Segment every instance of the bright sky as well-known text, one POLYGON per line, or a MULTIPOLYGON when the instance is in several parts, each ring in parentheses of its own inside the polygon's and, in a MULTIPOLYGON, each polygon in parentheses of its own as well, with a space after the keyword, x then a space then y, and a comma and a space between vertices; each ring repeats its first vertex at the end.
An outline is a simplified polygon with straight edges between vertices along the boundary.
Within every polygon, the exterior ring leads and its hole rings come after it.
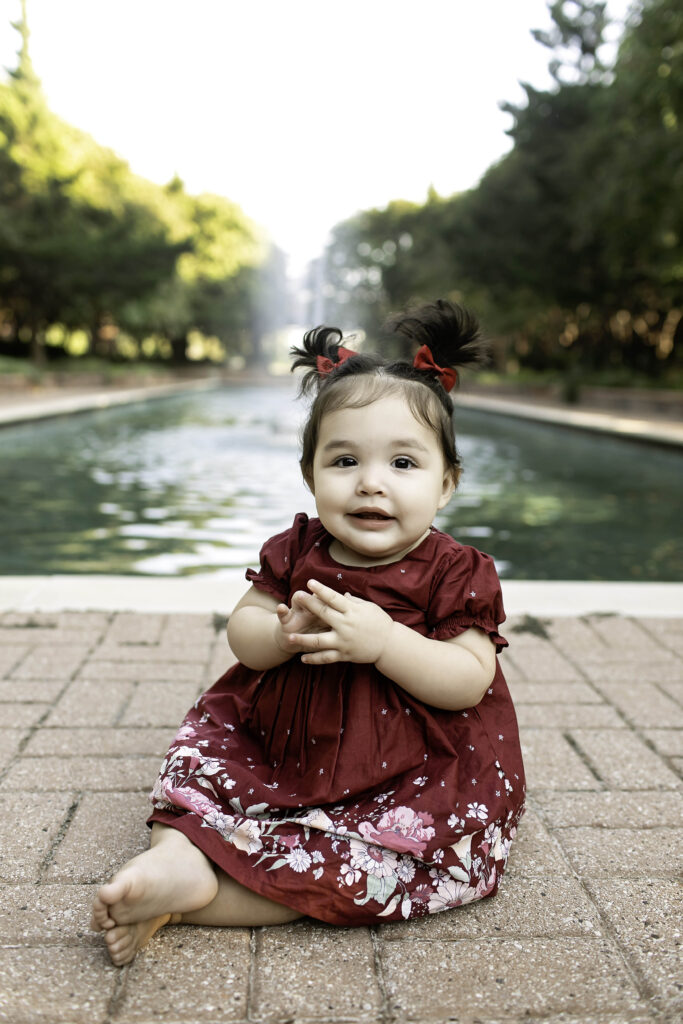
MULTIPOLYGON (((360 209, 384 205, 394 197, 424 201, 430 183, 444 196, 474 186, 486 168, 508 150, 510 117, 499 110, 499 101, 521 101, 520 79, 546 88, 548 52, 530 36, 530 29, 550 26, 545 0, 117 0, 112 4, 83 0, 28 0, 31 57, 53 111, 120 153, 139 174, 162 184, 178 173, 190 192, 212 191, 234 200, 290 254, 294 271, 319 252, 332 225, 360 209)), ((19 36, 7 23, 20 17, 20 0, 3 3, 6 20, 0 23, 0 66, 15 67, 19 36)), ((615 18, 623 17, 629 0, 609 0, 608 9, 615 18)))

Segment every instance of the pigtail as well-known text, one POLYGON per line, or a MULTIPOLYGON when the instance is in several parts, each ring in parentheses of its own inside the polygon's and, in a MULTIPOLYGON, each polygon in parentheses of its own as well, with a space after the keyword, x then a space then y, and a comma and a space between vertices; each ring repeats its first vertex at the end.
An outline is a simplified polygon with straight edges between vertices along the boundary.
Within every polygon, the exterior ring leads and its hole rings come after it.
POLYGON ((345 348, 340 344, 343 336, 341 329, 321 325, 305 333, 303 340, 303 347, 291 347, 290 354, 293 358, 292 371, 300 367, 306 367, 307 371, 302 378, 300 386, 300 395, 319 389, 321 382, 357 353, 345 348))
POLYGON ((468 310, 453 303, 440 299, 435 302, 421 306, 405 313, 391 315, 383 327, 386 331, 399 334, 408 339, 419 348, 414 365, 419 372, 440 378, 442 384, 448 392, 457 379, 457 368, 468 365, 480 365, 486 362, 488 357, 488 347, 482 337, 478 322, 468 310))

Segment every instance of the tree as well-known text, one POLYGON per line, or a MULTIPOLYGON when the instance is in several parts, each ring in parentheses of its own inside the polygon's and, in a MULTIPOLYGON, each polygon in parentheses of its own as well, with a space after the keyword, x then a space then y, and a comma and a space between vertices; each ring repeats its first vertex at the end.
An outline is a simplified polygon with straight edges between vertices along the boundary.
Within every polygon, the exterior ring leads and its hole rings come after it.
POLYGON ((431 192, 425 205, 391 203, 383 210, 366 210, 336 227, 326 257, 327 312, 344 327, 356 324, 375 332, 387 311, 410 301, 442 295, 467 302, 479 310, 490 333, 507 340, 519 362, 542 369, 625 367, 655 375, 678 359, 674 342, 681 329, 683 254, 683 137, 678 115, 683 106, 683 13, 673 0, 644 0, 631 17, 613 67, 607 66, 602 43, 608 23, 604 3, 562 0, 550 4, 551 28, 533 34, 551 53, 552 89, 540 91, 526 84, 524 104, 503 104, 512 117, 513 150, 487 171, 478 186, 461 195, 442 198, 431 192))
POLYGON ((595 3, 590 0, 557 0, 548 6, 553 24, 549 30, 532 30, 533 37, 540 43, 551 50, 553 56, 549 64, 550 73, 558 84, 577 82, 582 83, 588 82, 593 83, 604 81, 607 68, 600 56, 600 51, 604 43, 605 32, 609 23, 604 2, 595 3))
POLYGON ((268 278, 261 270, 273 256, 262 234, 237 205, 218 195, 189 196, 177 177, 163 189, 131 173, 126 162, 50 112, 29 58, 25 6, 18 26, 22 41, 18 65, 7 83, 0 84, 0 310, 19 336, 30 340, 34 359, 44 358, 43 336, 50 325, 58 323, 67 329, 84 328, 90 332, 92 350, 113 356, 119 327, 141 342, 147 334, 164 337, 175 361, 185 360, 188 336, 192 330, 218 338, 225 351, 240 352, 248 361, 257 358, 264 321, 255 314, 275 279, 275 263, 268 278))
POLYGON ((48 325, 58 322, 68 327, 87 326, 96 335, 101 317, 115 317, 122 301, 146 295, 171 273, 179 254, 188 248, 183 240, 173 235, 150 201, 151 186, 132 175, 126 163, 50 113, 27 51, 28 33, 24 19, 18 26, 23 36, 19 64, 7 84, 0 84, 0 302, 20 333, 28 336, 35 361, 44 359, 43 338, 48 325))
POLYGON ((197 197, 186 194, 181 184, 176 181, 168 185, 165 192, 186 237, 187 247, 177 261, 171 274, 143 301, 130 301, 123 306, 119 320, 124 329, 139 340, 150 334, 160 334, 169 340, 173 359, 178 364, 186 361, 190 334, 194 331, 217 339, 224 353, 239 354, 248 362, 258 361, 261 334, 255 329, 254 310, 258 300, 262 269, 267 262, 269 251, 265 238, 236 204, 223 197, 205 194, 197 197))

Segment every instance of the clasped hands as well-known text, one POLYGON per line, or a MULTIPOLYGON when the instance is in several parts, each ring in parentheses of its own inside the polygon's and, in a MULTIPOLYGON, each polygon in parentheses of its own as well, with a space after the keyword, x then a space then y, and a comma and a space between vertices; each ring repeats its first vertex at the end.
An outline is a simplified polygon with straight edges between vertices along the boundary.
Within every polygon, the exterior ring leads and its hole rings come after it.
POLYGON ((292 597, 291 607, 280 603, 276 608, 275 641, 278 647, 289 655, 301 653, 304 664, 319 665, 343 661, 373 664, 379 660, 386 649, 394 624, 390 616, 376 604, 346 593, 341 594, 311 578, 308 582, 309 591, 296 591, 292 597))

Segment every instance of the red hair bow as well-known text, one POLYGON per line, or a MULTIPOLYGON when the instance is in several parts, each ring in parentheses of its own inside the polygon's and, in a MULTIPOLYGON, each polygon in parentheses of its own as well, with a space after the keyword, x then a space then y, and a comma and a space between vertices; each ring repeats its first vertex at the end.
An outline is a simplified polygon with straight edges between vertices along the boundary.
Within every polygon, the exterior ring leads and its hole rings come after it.
POLYGON ((423 345, 416 354, 413 365, 417 370, 430 370, 435 371, 438 375, 445 391, 448 392, 453 388, 457 381, 458 376, 457 371, 451 368, 442 368, 435 363, 431 350, 427 345, 423 345))
POLYGON ((335 364, 327 357, 320 355, 316 356, 316 361, 318 373, 322 376, 327 376, 338 366, 357 353, 340 346, 338 346, 337 361, 335 364))

